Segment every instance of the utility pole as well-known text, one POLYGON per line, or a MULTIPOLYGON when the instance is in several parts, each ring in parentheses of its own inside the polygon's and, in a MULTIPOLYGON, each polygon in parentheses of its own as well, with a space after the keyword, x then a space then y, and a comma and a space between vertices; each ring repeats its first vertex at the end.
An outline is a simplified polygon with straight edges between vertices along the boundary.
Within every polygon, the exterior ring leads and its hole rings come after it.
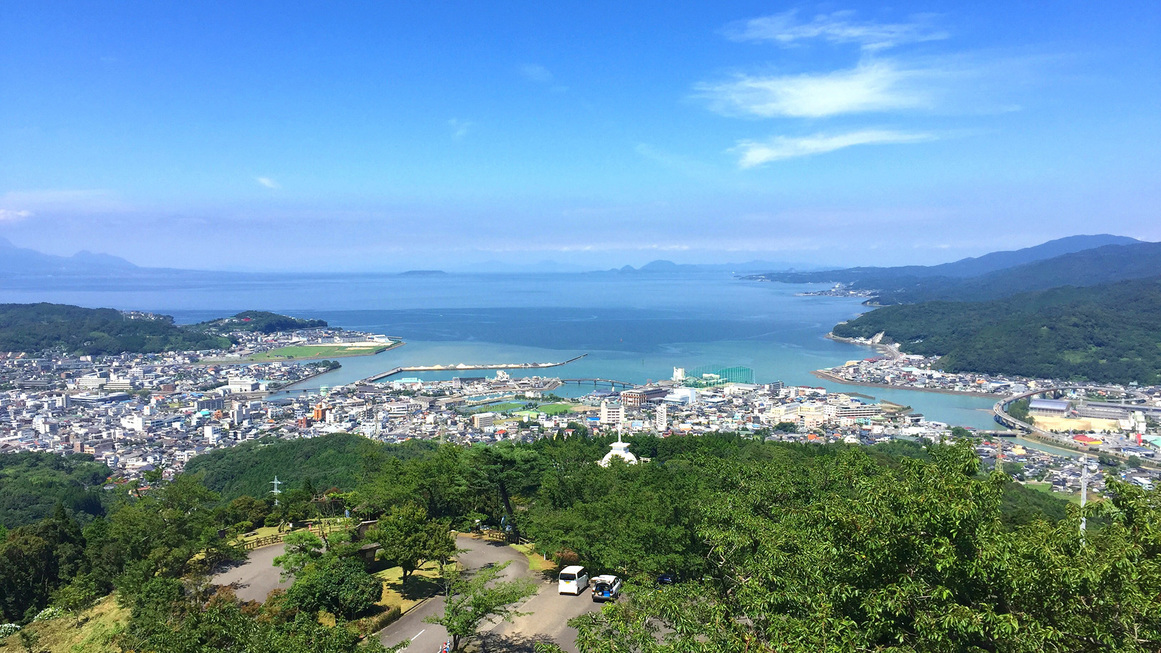
POLYGON ((270 492, 275 495, 275 500, 274 504, 276 507, 279 506, 278 496, 282 493, 279 489, 279 486, 281 483, 276 476, 272 482, 274 489, 270 492))

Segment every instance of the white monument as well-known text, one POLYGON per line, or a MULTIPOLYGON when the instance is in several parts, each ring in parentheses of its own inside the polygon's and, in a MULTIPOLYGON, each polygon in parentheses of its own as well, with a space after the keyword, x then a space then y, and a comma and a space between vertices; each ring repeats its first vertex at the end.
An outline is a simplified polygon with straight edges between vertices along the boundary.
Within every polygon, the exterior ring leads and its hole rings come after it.
POLYGON ((635 455, 628 451, 629 443, 624 443, 621 439, 620 433, 618 433, 618 441, 610 444, 611 450, 597 463, 603 467, 608 467, 611 461, 614 457, 622 459, 627 464, 637 464, 638 461, 635 455))

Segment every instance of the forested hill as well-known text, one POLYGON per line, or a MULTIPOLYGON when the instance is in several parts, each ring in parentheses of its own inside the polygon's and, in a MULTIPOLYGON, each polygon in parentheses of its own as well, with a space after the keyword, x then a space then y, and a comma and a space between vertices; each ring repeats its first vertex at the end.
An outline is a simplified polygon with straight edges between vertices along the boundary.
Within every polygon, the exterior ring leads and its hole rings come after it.
POLYGON ((103 500, 109 496, 101 490, 112 472, 105 464, 94 461, 92 456, 81 454, 65 456, 47 452, 18 452, 0 456, 0 526, 11 529, 50 517, 58 504, 85 520, 105 514, 103 500))
MULTIPOLYGON (((125 492, 84 529, 64 510, 0 536, 0 620, 29 624, 23 642, 30 642, 48 618, 33 620, 49 604, 75 613, 59 616, 61 628, 84 622, 83 608, 116 589, 126 620, 102 636, 122 651, 326 651, 338 653, 378 650, 376 637, 361 645, 355 627, 368 634, 381 626, 383 583, 350 558, 361 547, 380 548, 380 562, 406 571, 449 555, 449 529, 509 525, 557 564, 577 564, 625 578, 624 597, 574 621, 579 651, 608 651, 610 642, 644 642, 637 650, 654 651, 658 631, 678 650, 949 651, 1156 651, 1161 645, 1161 583, 1156 525, 1161 515, 1155 496, 1110 474, 1105 499, 1086 506, 1087 531, 1079 538, 1081 512, 995 472, 984 474, 969 440, 951 446, 900 441, 875 447, 823 446, 768 442, 734 434, 630 438, 630 448, 649 463, 597 465, 612 440, 577 429, 569 436, 468 447, 427 443, 423 449, 366 441, 362 451, 347 434, 224 450, 217 462, 240 478, 256 467, 321 467, 323 451, 337 448, 358 452, 329 462, 350 481, 322 499, 318 482, 288 488, 274 501, 263 482, 258 495, 226 501, 205 487, 209 476, 185 473, 142 492, 125 492), (279 525, 351 512, 323 542, 300 531, 292 542, 301 552, 278 562, 296 578, 285 594, 260 606, 242 604, 232 592, 214 592, 203 581, 216 564, 245 555, 230 537, 261 525, 279 525), (654 582, 664 572, 678 581, 667 588, 654 582)), ((461 597, 488 596, 453 584, 461 597)))
POLYGON ((219 449, 191 459, 186 468, 187 473, 203 475, 201 482, 227 500, 243 495, 266 496, 272 488, 271 482, 276 476, 288 487, 300 487, 307 481, 320 490, 336 487, 346 490, 353 488, 362 477, 369 465, 381 464, 384 457, 406 459, 423 455, 434 448, 434 444, 424 441, 415 441, 388 448, 359 435, 335 434, 322 438, 249 442, 226 449, 219 449))
POLYGON ((982 301, 1010 296, 1019 293, 1043 290, 1064 286, 1092 286, 1126 280, 1148 278, 1161 275, 1161 243, 1142 243, 1127 245, 1110 245, 1068 254, 1049 259, 969 278, 957 279, 940 278, 919 280, 908 286, 881 289, 877 297, 877 303, 885 305, 939 300, 954 301, 982 301))
POLYGON ((245 311, 234 316, 192 325, 176 325, 170 316, 129 313, 107 308, 93 309, 61 304, 40 303, 36 304, 0 304, 0 352, 41 353, 50 350, 62 350, 68 353, 86 355, 106 355, 124 353, 155 353, 165 351, 194 351, 229 348, 233 342, 223 334, 239 331, 267 333, 328 326, 324 320, 301 319, 263 311, 245 311))
POLYGON ((754 275, 758 278, 789 283, 817 283, 840 282, 858 289, 892 289, 909 287, 924 280, 947 280, 971 278, 1081 251, 1112 245, 1129 245, 1141 242, 1129 237, 1102 234, 1098 235, 1079 235, 1054 240, 1035 246, 1018 250, 993 252, 979 257, 971 257, 948 263, 930 266, 862 267, 814 272, 789 272, 754 275))
POLYGON ((869 337, 883 331, 906 352, 941 357, 944 370, 1014 374, 1034 377, 1124 383, 1135 381, 1145 384, 1161 383, 1161 276, 1081 288, 1063 287, 983 302, 930 302, 882 307, 834 328, 834 334, 845 337, 869 337))
POLYGON ((265 311, 250 311, 242 312, 230 317, 218 319, 198 324, 192 328, 220 332, 243 331, 255 332, 267 334, 283 331, 328 327, 327 321, 316 319, 301 319, 265 311))
MULTIPOLYGON (((842 282, 852 289, 872 292, 878 305, 916 303, 926 301, 984 301, 1022 293, 1064 286, 1090 286, 1124 280, 1147 278, 1161 275, 1161 243, 1132 241, 1128 244, 1108 244, 986 271, 1001 261, 1012 263, 1021 257, 1005 257, 999 260, 984 261, 992 256, 1021 254, 1030 250, 997 253, 982 257, 933 267, 913 266, 893 268, 856 268, 819 273, 772 273, 749 278, 794 283, 823 282, 842 282), (982 267, 975 264, 981 260, 988 264, 982 267)), ((1085 241, 1069 241, 1075 244, 1100 241, 1090 239, 1117 238, 1088 236, 1085 241)), ((1054 251, 1041 249, 1040 254, 1054 251)))
POLYGON ((39 303, 35 304, 0 304, 0 351, 36 353, 55 349, 83 355, 102 355, 124 353, 152 353, 166 351, 222 349, 232 345, 228 338, 195 329, 177 326, 169 316, 130 316, 113 309, 92 309, 60 304, 39 303))

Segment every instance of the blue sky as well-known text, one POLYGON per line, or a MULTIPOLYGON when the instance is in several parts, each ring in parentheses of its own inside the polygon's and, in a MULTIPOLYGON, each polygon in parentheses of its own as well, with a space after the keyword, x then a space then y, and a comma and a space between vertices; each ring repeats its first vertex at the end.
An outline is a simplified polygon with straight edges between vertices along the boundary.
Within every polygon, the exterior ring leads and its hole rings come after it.
POLYGON ((192 268, 386 270, 548 260, 591 268, 662 259, 688 262, 779 260, 818 264, 932 263, 1077 233, 1110 232, 1161 241, 1161 12, 1155 2, 953 3, 841 4, 617 2, 535 3, 49 2, 0 3, 0 235, 19 245, 64 255, 84 248, 119 255, 139 264, 192 268))

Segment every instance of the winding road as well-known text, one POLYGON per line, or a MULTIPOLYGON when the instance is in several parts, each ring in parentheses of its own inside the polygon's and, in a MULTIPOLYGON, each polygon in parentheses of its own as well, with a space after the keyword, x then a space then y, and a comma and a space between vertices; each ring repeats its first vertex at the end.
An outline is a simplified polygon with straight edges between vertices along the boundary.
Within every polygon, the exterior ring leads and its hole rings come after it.
MULTIPOLYGON (((558 595, 555 582, 545 581, 529 570, 527 559, 519 552, 506 544, 461 536, 456 543, 463 551, 458 559, 466 569, 477 569, 510 561, 500 579, 532 578, 539 582, 539 592, 519 607, 520 612, 529 613, 509 623, 501 621, 483 625, 481 629, 483 651, 531 652, 536 641, 554 642, 570 653, 579 652, 575 645, 576 631, 567 625, 568 620, 583 613, 599 609, 599 604, 593 603, 586 592, 579 596, 558 595)), ((415 607, 380 633, 380 640, 389 647, 409 638, 412 643, 403 650, 409 653, 437 653, 448 635, 442 626, 423 622, 426 617, 441 613, 444 607, 444 597, 436 596, 415 607)))
MULTIPOLYGON (((481 629, 483 651, 531 653, 535 642, 554 642, 570 653, 578 653, 575 643, 576 630, 567 625, 567 621, 586 612, 598 610, 601 605, 592 602, 587 591, 578 596, 558 595, 555 581, 548 581, 531 571, 523 554, 507 544, 460 535, 456 544, 462 551, 458 560, 468 570, 510 562, 499 580, 531 578, 538 582, 538 592, 517 608, 526 615, 516 617, 512 623, 500 621, 485 624, 481 629)), ((221 572, 214 577, 214 582, 221 585, 234 584, 239 599, 263 601, 272 589, 290 587, 292 580, 282 581, 279 574, 280 569, 272 565, 273 558, 283 553, 284 545, 279 544, 252 550, 245 562, 221 572)), ((379 633, 380 640, 389 647, 410 638, 411 642, 404 650, 409 653, 437 653, 448 635, 442 626, 423 622, 425 618, 443 612, 444 597, 436 596, 417 605, 379 633)))

